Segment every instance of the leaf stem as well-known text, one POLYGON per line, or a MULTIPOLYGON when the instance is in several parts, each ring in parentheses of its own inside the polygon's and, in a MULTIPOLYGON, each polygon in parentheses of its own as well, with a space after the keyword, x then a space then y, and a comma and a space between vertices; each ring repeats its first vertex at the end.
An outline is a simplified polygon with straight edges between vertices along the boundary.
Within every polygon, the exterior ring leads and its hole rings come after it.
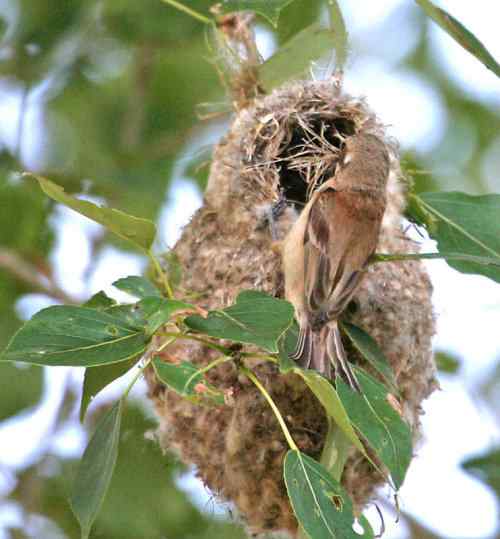
MULTIPOLYGON (((161 351, 159 349, 154 353, 150 353, 149 356, 142 366, 138 370, 138 371, 127 387, 121 398, 123 401, 126 399, 132 388, 148 366, 152 361, 154 357, 156 352, 161 351)), ((174 338, 162 344, 161 349, 162 350, 170 344, 176 340, 174 338)))
POLYGON ((230 349, 217 344, 207 340, 201 337, 197 337, 197 336, 184 333, 176 333, 166 332, 161 334, 164 336, 171 337, 175 337, 176 339, 180 339, 193 340, 201 343, 208 347, 216 350, 229 357, 233 353, 230 349))
POLYGON ((206 24, 211 24, 213 20, 201 14, 189 7, 176 0, 160 0, 163 2, 170 5, 175 8, 202 22, 206 24))
POLYGON ((132 388, 143 373, 144 371, 151 362, 153 357, 153 355, 152 355, 145 361, 144 365, 139 368, 138 371, 127 387, 123 394, 121 398, 123 401, 126 399, 132 388))
POLYGON ((167 276, 161 267, 160 263, 150 249, 148 253, 150 259, 153 265, 158 277, 162 284, 167 295, 168 299, 173 299, 173 292, 171 287, 167 276))
MULTIPOLYGON (((164 342, 155 350, 155 354, 157 354, 161 352, 168 346, 178 339, 174 336, 178 334, 175 334, 174 333, 166 335, 172 337, 171 339, 164 342)), ((179 334, 179 335, 183 335, 181 334, 179 334)))
POLYGON ((259 390, 264 397, 267 401, 274 413, 278 421, 289 446, 291 450, 298 451, 299 450, 292 437, 281 413, 270 395, 265 388, 257 378, 251 370, 243 366, 240 366, 240 370, 250 379, 259 390))
POLYGON ((185 387, 189 387, 190 384, 194 378, 200 375, 204 375, 205 373, 221 364, 233 359, 230 357, 224 356, 216 359, 204 367, 198 370, 190 376, 186 383, 185 382, 185 387))
POLYGON ((277 364, 279 362, 277 358, 272 356, 268 354, 258 354, 250 352, 244 352, 240 354, 242 358, 249 359, 257 359, 272 362, 277 364))

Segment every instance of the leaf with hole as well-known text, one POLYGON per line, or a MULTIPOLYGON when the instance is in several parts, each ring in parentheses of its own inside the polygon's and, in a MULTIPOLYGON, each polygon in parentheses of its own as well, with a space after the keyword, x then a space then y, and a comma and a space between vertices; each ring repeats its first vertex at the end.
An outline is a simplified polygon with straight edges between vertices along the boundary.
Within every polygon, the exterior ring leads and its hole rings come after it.
POLYGON ((113 285, 120 290, 140 299, 148 297, 162 297, 160 290, 152 283, 144 277, 136 276, 127 276, 129 277, 122 278, 114 282, 113 285))
POLYGON ((383 464, 388 468, 397 490, 402 485, 412 456, 412 437, 410 428, 395 408, 394 396, 390 395, 384 385, 374 379, 359 368, 355 368, 355 372, 361 387, 361 393, 352 389, 340 378, 336 379, 337 392, 351 422, 359 434, 363 436, 383 464))
POLYGON ((83 422, 87 409, 94 397, 102 390, 114 381, 122 376, 130 370, 137 362, 141 355, 128 360, 110 364, 91 367, 86 368, 85 372, 81 399, 80 404, 80 421, 83 422))
POLYGON ((343 330, 349 338, 356 349, 361 355, 381 376, 393 393, 398 393, 392 369, 387 359, 375 340, 363 330, 355 325, 343 322, 341 326, 343 330))
POLYGON ((111 481, 118 454, 118 449, 122 409, 122 401, 120 400, 99 420, 94 434, 87 447, 79 464, 70 499, 70 505, 81 526, 82 539, 87 539, 94 521, 98 514, 111 481))
POLYGON ((490 70, 500 77, 500 65, 480 41, 462 24, 454 17, 442 9, 436 6, 429 0, 415 0, 429 17, 435 22, 466 50, 474 56, 490 70))
POLYGON ((186 325, 191 329, 210 336, 243 343, 254 344, 274 353, 278 352, 278 343, 292 323, 294 314, 293 306, 289 302, 274 298, 264 293, 250 290, 239 293, 234 305, 222 310, 210 311, 207 318, 199 316, 191 316, 185 319, 186 325))
POLYGON ((317 60, 328 54, 335 47, 337 37, 331 29, 322 28, 317 24, 313 24, 300 32, 293 37, 286 43, 271 57, 258 67, 259 77, 260 83, 267 92, 292 79, 301 77, 307 72, 313 60, 317 60))
POLYGON ((123 239, 127 240, 146 253, 148 253, 154 240, 156 233, 156 228, 153 222, 146 219, 135 217, 118 210, 110 208, 98 206, 88 201, 76 198, 66 193, 62 187, 41 176, 33 175, 38 181, 45 194, 54 200, 67 206, 84 216, 102 225, 107 229, 123 239))
POLYGON ((275 27, 277 27, 280 11, 294 0, 222 0, 217 6, 219 13, 224 14, 242 11, 252 11, 259 14, 265 18, 275 27))
POLYGON ((367 520, 362 516, 359 521, 364 533, 356 533, 353 528, 355 521, 352 502, 343 487, 333 479, 326 469, 319 463, 310 457, 296 450, 289 450, 286 455, 284 465, 284 478, 289 498, 296 517, 299 523, 311 539, 373 539, 374 535, 371 527, 367 520))
POLYGON ((440 254, 455 253, 481 257, 485 257, 485 262, 481 263, 453 260, 448 260, 448 264, 459 271, 466 273, 479 273, 500 283, 500 220, 498 216, 500 212, 500 195, 496 194, 474 196, 459 192, 430 192, 411 196, 413 209, 421 207, 421 211, 413 211, 413 217, 420 223, 426 226, 430 236, 437 241, 440 254), (488 260, 497 262, 488 264, 488 260))
POLYGON ((144 352, 150 338, 145 331, 145 322, 140 315, 140 308, 136 306, 112 307, 106 311, 100 311, 84 307, 68 306, 53 306, 38 312, 15 334, 1 358, 2 360, 17 361, 50 366, 89 366, 113 363, 136 357, 144 352))

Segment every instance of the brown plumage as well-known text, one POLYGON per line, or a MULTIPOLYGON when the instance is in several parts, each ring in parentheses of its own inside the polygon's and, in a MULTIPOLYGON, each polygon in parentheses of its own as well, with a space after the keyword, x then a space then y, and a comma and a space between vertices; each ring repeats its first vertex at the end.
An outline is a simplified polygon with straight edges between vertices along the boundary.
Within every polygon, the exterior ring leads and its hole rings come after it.
POLYGON ((389 157, 385 144, 374 135, 362 132, 346 140, 344 157, 334 176, 322 184, 314 193, 285 239, 283 253, 286 298, 293 303, 300 329, 299 341, 293 357, 305 368, 311 367, 328 377, 339 375, 352 387, 359 390, 358 382, 348 363, 341 341, 337 320, 352 298, 361 282, 367 262, 375 250, 386 205, 386 186, 389 173, 389 157))

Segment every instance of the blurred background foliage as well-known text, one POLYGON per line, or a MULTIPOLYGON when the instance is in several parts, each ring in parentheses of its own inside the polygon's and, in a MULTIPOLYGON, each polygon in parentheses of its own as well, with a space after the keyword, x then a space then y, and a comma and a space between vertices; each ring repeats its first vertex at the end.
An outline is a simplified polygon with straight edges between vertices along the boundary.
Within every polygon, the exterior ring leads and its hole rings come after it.
MULTIPOLYGON (((213 40, 204 25, 156 0, 0 0, 0 286, 0 348, 21 324, 21 304, 27 294, 39 293, 48 301, 73 301, 78 294, 58 282, 53 252, 60 230, 55 224, 53 203, 44 198, 33 181, 20 176, 23 170, 33 170, 61 184, 67 191, 88 195, 135 215, 157 220, 171 196, 170 186, 178 160, 203 131, 219 128, 229 117, 223 113, 201 122, 197 114, 201 104, 212 103, 207 109, 230 110, 231 106, 214 64, 213 40)), ((392 61, 391 69, 419 74, 439 97, 447 118, 442 135, 425 147, 403 147, 404 166, 414 173, 416 191, 459 188, 475 195, 500 189, 500 121, 497 103, 469 95, 436 59, 435 44, 429 40, 430 20, 410 1, 401 3, 381 23, 354 35, 353 52, 366 61, 383 61, 387 47, 402 47, 406 52, 392 61), (410 26, 411 38, 397 31, 410 26)), ((183 469, 173 456, 162 456, 157 445, 143 435, 155 427, 148 410, 135 402, 125 415, 118 465, 109 494, 93 535, 97 538, 190 539, 244 537, 238 526, 201 512, 179 488, 176 479, 183 469)), ((24 525, 12 524, 5 537, 78 538, 78 528, 65 499, 75 460, 55 450, 48 440, 77 420, 78 397, 73 385, 67 384, 50 429, 27 461, 12 468, 0 462, 0 516, 8 510, 20 515, 24 525)), ((39 401, 47 384, 42 369, 0 366, 0 420, 23 418, 39 401)), ((324 1, 296 0, 282 11, 278 31, 259 18, 259 30, 278 46, 317 19, 325 20, 324 1)), ((497 450, 464 462, 465 469, 500 494, 500 458, 497 450)), ((105 234, 92 235, 87 275, 91 275, 101 251, 111 244, 122 250, 128 248, 105 234)), ((499 401, 500 366, 478 392, 483 404, 493 409, 499 401)), ((202 190, 207 176, 206 158, 196 149, 185 172, 202 190)), ((438 364, 449 375, 460 376, 460 359, 441 353, 438 364)), ((414 538, 437 537, 407 514, 408 529, 414 538)), ((185 0, 201 13, 208 13, 213 0, 185 0)), ((107 405, 96 407, 86 427, 91 432, 96 417, 107 405)), ((363 2, 354 2, 352 9, 362 9, 363 2)), ((121 276, 119 267, 110 281, 121 276)), ((30 444, 29 435, 19 443, 30 444)))

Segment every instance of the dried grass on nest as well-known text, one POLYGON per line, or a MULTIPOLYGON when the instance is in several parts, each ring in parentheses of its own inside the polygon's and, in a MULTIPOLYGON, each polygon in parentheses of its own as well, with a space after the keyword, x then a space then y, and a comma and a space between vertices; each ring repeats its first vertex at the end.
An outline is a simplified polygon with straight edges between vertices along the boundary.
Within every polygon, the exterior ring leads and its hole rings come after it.
MULTIPOLYGON (((283 280, 280 255, 276 251, 264 217, 283 191, 289 195, 303 182, 298 202, 290 203, 278 223, 278 236, 283 237, 296 218, 309 181, 318 182, 334 170, 342 138, 368 126, 381 137, 385 137, 383 127, 363 102, 340 93, 331 83, 308 82, 286 86, 238 113, 229 132, 215 149, 209 182, 203 207, 196 213, 174 249, 185 269, 181 288, 199 294, 196 304, 209 309, 230 305, 242 289, 258 289, 282 298, 283 280), (308 133, 303 142, 297 140, 297 133, 308 133)), ((252 533, 286 530, 294 536, 297 526, 288 501, 282 477, 282 461, 287 448, 286 442, 271 410, 252 384, 229 362, 209 372, 209 382, 224 390, 230 390, 232 397, 227 405, 214 408, 195 406, 162 386, 152 372, 148 373, 149 390, 159 417, 163 447, 176 450, 185 462, 194 463, 203 482, 218 496, 233 501, 252 533)), ((401 394, 404 414, 417 438, 421 402, 435 387, 431 343, 434 327, 431 303, 431 285, 421 262, 414 261, 402 264, 378 264, 370 268, 347 316, 375 338, 393 367, 401 394)), ((322 407, 295 375, 281 375, 273 364, 256 364, 255 371, 282 411, 299 448, 313 457, 319 457, 324 441, 326 422, 322 407)), ((391 172, 388 185, 388 202, 379 243, 380 252, 412 252, 418 247, 405 236, 401 228, 401 217, 404 201, 398 157, 393 141, 387 141, 391 156, 391 172)), ((383 479, 359 453, 353 450, 346 466, 342 481, 359 510, 370 498, 383 479)), ((215 359, 215 352, 191 341, 175 344, 169 354, 201 365, 215 359)), ((361 364, 363 360, 350 349, 350 359, 361 364)))

